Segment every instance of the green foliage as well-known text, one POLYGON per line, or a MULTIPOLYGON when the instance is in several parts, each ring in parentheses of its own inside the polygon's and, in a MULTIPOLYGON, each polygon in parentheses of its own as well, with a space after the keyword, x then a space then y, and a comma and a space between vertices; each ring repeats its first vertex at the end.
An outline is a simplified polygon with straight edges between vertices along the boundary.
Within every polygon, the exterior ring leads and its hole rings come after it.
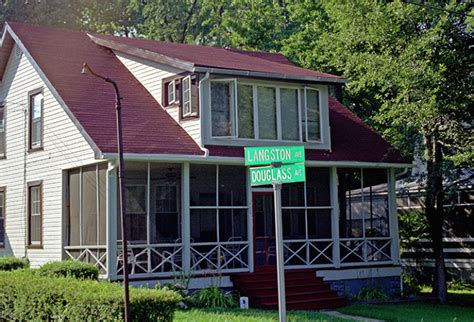
MULTIPOLYGON (((41 276, 30 271, 15 271, 13 272, 0 272, 0 320, 15 320, 22 321, 33 320, 38 321, 42 320, 59 321, 69 320, 74 321, 123 321, 123 288, 118 284, 85 280, 79 280, 68 277, 53 278, 41 276)), ((131 310, 135 321, 172 321, 176 305, 182 298, 173 291, 167 291, 131 288, 130 293, 131 310)))
POLYGON ((173 291, 177 293, 181 296, 182 300, 180 303, 180 307, 184 309, 189 307, 193 305, 193 297, 190 293, 189 289, 189 285, 191 278, 191 274, 187 275, 183 273, 176 278, 172 282, 163 284, 159 283, 156 284, 156 289, 163 290, 169 290, 173 291))
POLYGON ((379 289, 369 288, 363 288, 353 299, 353 300, 362 301, 385 301, 389 300, 389 298, 383 291, 379 289))
POLYGON ((448 282, 448 288, 449 290, 460 291, 470 291, 474 290, 474 285, 460 278, 454 278, 449 281, 448 282))
POLYGON ((29 263, 25 260, 14 257, 0 257, 0 271, 10 271, 20 269, 24 269, 29 268, 29 263))
POLYGON ((409 273, 404 271, 402 274, 403 290, 403 296, 407 296, 414 295, 418 294, 421 290, 421 286, 419 281, 413 275, 409 273))
POLYGON ((237 301, 234 295, 230 292, 226 292, 222 291, 219 287, 215 286, 209 286, 211 287, 204 288, 198 291, 194 296, 194 302, 198 307, 209 308, 231 308, 237 306, 237 301))
POLYGON ((428 237, 428 224, 427 219, 423 211, 416 210, 412 210, 408 212, 400 212, 398 217, 399 219, 399 228, 402 248, 407 248, 416 247, 419 240, 428 237))
POLYGON ((99 271, 94 265, 77 261, 71 260, 62 261, 52 262, 45 264, 38 269, 38 274, 42 276, 51 277, 71 277, 79 279, 88 279, 97 280, 99 276, 99 271))

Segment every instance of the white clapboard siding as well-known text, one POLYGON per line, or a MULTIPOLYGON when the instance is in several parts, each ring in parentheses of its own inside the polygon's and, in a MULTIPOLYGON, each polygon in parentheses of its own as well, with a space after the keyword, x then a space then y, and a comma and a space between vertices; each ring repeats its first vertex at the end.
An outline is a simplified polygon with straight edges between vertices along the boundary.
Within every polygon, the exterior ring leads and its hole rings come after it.
MULTIPOLYGON (((182 70, 147 60, 116 51, 115 54, 118 58, 129 70, 134 76, 161 105, 162 103, 162 79, 184 72, 184 70, 182 70)), ((188 120, 179 120, 179 112, 177 107, 170 107, 165 110, 174 118, 177 123, 181 125, 186 132, 192 137, 194 141, 200 144, 201 139, 200 126, 200 120, 196 118, 188 120)))
POLYGON ((20 257, 26 256, 30 261, 32 266, 36 267, 48 261, 62 259, 63 206, 63 170, 96 162, 93 150, 42 80, 27 57, 14 47, 11 55, 0 86, 0 101, 6 102, 6 159, 0 160, 0 186, 6 186, 7 190, 6 199, 6 247, 0 250, 0 256, 9 255, 20 257), (37 180, 43 180, 43 249, 26 249, 26 219, 27 208, 25 183, 37 180), (43 142, 44 150, 30 153, 24 153, 27 149, 27 123, 28 91, 43 88, 44 99, 43 130, 43 142))

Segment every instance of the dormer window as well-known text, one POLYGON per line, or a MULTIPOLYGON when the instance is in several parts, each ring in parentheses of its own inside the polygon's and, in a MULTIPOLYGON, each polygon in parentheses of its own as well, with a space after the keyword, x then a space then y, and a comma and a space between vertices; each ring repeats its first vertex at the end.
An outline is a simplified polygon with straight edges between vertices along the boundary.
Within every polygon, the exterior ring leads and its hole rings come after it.
POLYGON ((183 117, 192 116, 197 114, 192 108, 193 104, 192 99, 192 85, 191 76, 186 76, 182 81, 182 89, 183 93, 182 98, 183 96, 182 105, 182 115, 183 117))
POLYGON ((168 98, 167 106, 174 103, 177 102, 176 87, 176 81, 174 80, 167 84, 168 98))
POLYGON ((309 87, 298 86, 298 84, 266 83, 259 81, 251 82, 239 79, 212 79, 210 83, 211 126, 211 138, 232 138, 238 140, 250 139, 270 141, 278 141, 322 143, 321 97, 320 90, 321 86, 309 87))

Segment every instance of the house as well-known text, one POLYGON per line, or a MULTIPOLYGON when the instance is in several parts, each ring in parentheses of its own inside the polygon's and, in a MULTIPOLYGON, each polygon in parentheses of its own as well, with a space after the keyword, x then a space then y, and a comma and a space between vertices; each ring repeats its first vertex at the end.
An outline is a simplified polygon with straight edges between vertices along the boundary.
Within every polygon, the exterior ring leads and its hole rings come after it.
POLYGON ((365 287, 381 287, 392 293, 400 290, 400 265, 395 193, 395 171, 411 165, 385 141, 330 94, 331 86, 339 86, 347 81, 340 77, 297 67, 281 55, 90 34, 9 22, 4 27, 0 50, 0 119, 0 191, 1 255, 26 256, 34 268, 48 261, 72 258, 96 264, 104 278, 117 281, 122 277, 120 222, 117 216, 117 146, 113 87, 100 79, 80 73, 84 61, 99 74, 108 76, 117 83, 122 95, 126 198, 132 281, 143 281, 191 274, 195 288, 210 283, 212 274, 219 274, 222 286, 231 287, 239 277, 255 274, 270 276, 275 262, 273 199, 270 186, 250 187, 243 156, 244 146, 303 145, 306 152, 306 183, 284 185, 282 195, 285 263, 288 273, 304 271, 341 293, 352 294, 365 287), (376 197, 372 191, 373 185, 378 187, 376 197))

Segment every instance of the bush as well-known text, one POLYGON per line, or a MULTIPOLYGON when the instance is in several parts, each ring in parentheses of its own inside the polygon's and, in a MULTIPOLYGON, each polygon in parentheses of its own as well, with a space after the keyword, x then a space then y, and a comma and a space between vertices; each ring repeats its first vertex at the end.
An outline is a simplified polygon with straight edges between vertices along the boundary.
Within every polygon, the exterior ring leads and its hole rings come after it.
POLYGON ((0 271, 10 271, 20 269, 25 269, 29 267, 29 263, 25 260, 14 257, 0 257, 0 271))
POLYGON ((363 301, 385 301, 389 300, 389 298, 382 290, 369 288, 365 288, 361 290, 360 291, 357 296, 354 297, 354 300, 363 301))
POLYGON ((197 307, 214 308, 218 307, 223 308, 231 308, 237 306, 237 302, 235 296, 230 292, 224 292, 219 288, 215 286, 211 286, 200 290, 195 294, 194 301, 197 307))
POLYGON ((97 280, 99 275, 99 271, 94 265, 78 261, 70 260, 65 261, 51 262, 43 265, 37 271, 39 275, 49 277, 72 277, 78 279, 86 279, 97 280))
MULTIPOLYGON (((124 317, 123 289, 119 284, 86 280, 79 280, 69 277, 49 277, 41 276, 30 271, 14 271, 12 272, 0 272, 0 320, 11 320, 22 321, 33 320, 38 321, 42 320, 61 321, 67 320, 76 321, 122 321, 124 317)), ((169 291, 130 288, 130 301, 133 321, 172 321, 177 304, 182 299, 177 293, 169 291)))

